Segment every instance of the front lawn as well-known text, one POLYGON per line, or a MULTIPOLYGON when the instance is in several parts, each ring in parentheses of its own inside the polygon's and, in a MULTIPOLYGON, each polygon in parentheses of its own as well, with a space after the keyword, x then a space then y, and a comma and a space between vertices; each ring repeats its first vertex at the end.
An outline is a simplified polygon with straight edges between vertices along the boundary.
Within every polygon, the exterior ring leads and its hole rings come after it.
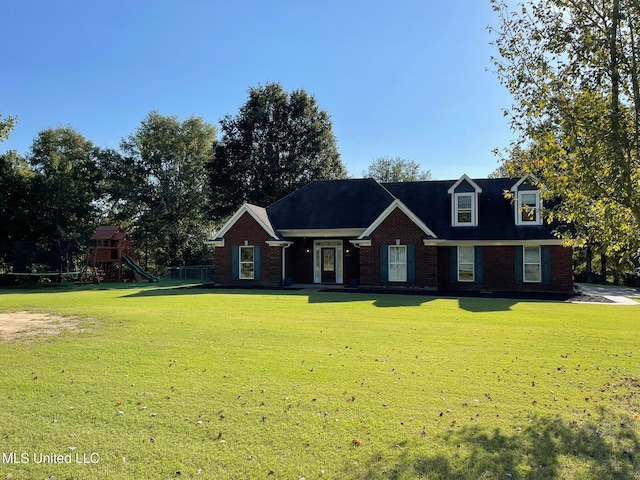
POLYGON ((30 311, 75 317, 77 327, 56 334, 24 335, 0 342, 0 473, 4 479, 48 478, 279 478, 286 479, 487 478, 640 478, 640 308, 631 306, 587 305, 486 299, 273 291, 184 289, 160 285, 112 285, 24 290, 0 290, 0 313, 30 311))

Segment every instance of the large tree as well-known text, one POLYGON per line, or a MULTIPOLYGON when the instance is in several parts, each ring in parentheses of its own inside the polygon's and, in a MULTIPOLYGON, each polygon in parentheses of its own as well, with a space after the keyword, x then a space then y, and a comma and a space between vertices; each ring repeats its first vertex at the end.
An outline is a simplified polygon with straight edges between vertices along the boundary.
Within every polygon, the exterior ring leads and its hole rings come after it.
POLYGON ((37 218, 28 218, 30 195, 30 181, 32 174, 23 158, 14 151, 10 151, 4 154, 0 154, 0 272, 7 267, 9 259, 14 251, 14 241, 30 239, 30 232, 32 224, 37 222, 37 218))
POLYGON ((227 115, 220 121, 222 137, 217 147, 215 159, 209 166, 209 170, 213 216, 219 220, 227 216, 245 201, 260 205, 268 205, 314 179, 330 179, 347 177, 347 171, 340 158, 328 113, 319 107, 314 96, 308 94, 303 90, 295 90, 288 94, 279 83, 270 83, 249 89, 249 97, 236 116, 227 115))
POLYGON ((432 179, 430 170, 423 170, 420 164, 412 160, 408 160, 397 157, 380 157, 372 162, 369 166, 367 170, 363 171, 362 176, 365 178, 373 178, 381 182, 399 182, 424 181, 432 179))
POLYGON ((551 213, 554 218, 575 223, 573 243, 579 245, 597 242, 612 254, 636 248, 640 223, 640 43, 640 2, 633 0, 524 0, 511 10, 504 0, 491 0, 500 20, 495 43, 500 55, 493 59, 498 77, 512 95, 514 103, 505 113, 510 116, 514 130, 520 133, 520 138, 506 153, 507 163, 503 170, 534 173, 546 187, 546 196, 562 196, 563 202, 551 213))
POLYGON ((109 218, 126 226, 132 227, 137 244, 148 254, 151 265, 160 269, 166 266, 183 265, 201 254, 209 226, 206 185, 207 181, 205 165, 213 160, 216 129, 199 117, 191 117, 183 121, 174 116, 163 116, 154 111, 149 114, 135 131, 121 142, 121 153, 113 150, 106 150, 101 153, 101 164, 106 173, 105 187, 109 194, 106 204, 109 218))
POLYGON ((31 180, 29 208, 32 229, 30 233, 31 239, 49 242, 57 240, 76 240, 82 243, 87 240, 98 221, 96 203, 101 195, 99 190, 100 174, 97 164, 97 148, 71 127, 48 128, 39 132, 31 147, 26 159, 33 173, 31 180))

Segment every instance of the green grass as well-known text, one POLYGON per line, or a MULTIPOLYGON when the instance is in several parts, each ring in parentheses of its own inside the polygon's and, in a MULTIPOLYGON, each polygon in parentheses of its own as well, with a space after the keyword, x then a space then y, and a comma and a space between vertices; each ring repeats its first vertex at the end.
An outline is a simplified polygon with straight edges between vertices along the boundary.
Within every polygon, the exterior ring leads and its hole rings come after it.
POLYGON ((640 478, 640 309, 633 307, 461 298, 269 291, 180 289, 159 285, 0 290, 0 312, 27 310, 79 317, 82 330, 0 343, 0 444, 4 453, 29 454, 29 464, 0 464, 0 478, 24 479, 41 478, 262 478, 305 479, 516 478, 640 478), (34 464, 32 454, 73 454, 71 464, 34 464), (75 464, 75 453, 88 460, 95 451, 99 463, 75 464))

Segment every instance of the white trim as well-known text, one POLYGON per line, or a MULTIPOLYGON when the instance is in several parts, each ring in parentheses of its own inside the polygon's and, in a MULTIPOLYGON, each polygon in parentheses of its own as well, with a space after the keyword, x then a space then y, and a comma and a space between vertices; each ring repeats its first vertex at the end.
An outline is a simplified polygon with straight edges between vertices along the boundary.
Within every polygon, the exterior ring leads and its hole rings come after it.
POLYGON ((466 181, 468 183, 475 189, 476 193, 482 193, 482 189, 469 177, 465 174, 463 174, 453 185, 453 186, 448 189, 447 194, 451 194, 455 193, 455 190, 462 182, 466 181))
POLYGON ((320 240, 316 239, 314 242, 313 265, 314 284, 322 284, 321 250, 323 248, 335 248, 335 257, 336 279, 335 284, 342 284, 344 280, 343 243, 342 239, 324 239, 320 240))
POLYGON ((448 243, 448 241, 444 239, 434 239, 427 238, 423 239, 423 245, 426 246, 435 246, 442 245, 448 243))
POLYGON ((270 246, 282 246, 286 248, 293 244, 294 243, 290 241, 280 240, 266 240, 265 243, 270 246))
POLYGON ((559 239, 545 239, 515 240, 451 240, 425 239, 423 243, 427 246, 443 245, 450 246, 466 246, 470 245, 485 246, 521 246, 525 245, 530 246, 563 246, 563 240, 559 239))
POLYGON ((372 245, 372 241, 369 237, 365 239, 357 239, 349 240, 350 243, 359 248, 360 247, 369 247, 372 245))
POLYGON ((238 280, 251 280, 255 279, 255 247, 252 245, 243 245, 237 247, 239 248, 238 255, 238 280), (243 249, 251 249, 252 255, 251 254, 252 260, 250 261, 242 261, 242 253, 243 249), (251 276, 242 276, 242 268, 243 264, 247 265, 251 264, 251 276))
POLYGON ((268 234, 274 239, 278 238, 278 236, 270 225, 265 224, 259 216, 255 213, 254 208, 263 208, 246 203, 244 203, 229 219, 216 234, 215 238, 218 239, 223 238, 224 236, 242 216, 244 213, 248 213, 265 231, 268 234))
POLYGON ((282 229, 278 230, 281 236, 289 238, 316 237, 321 237, 325 238, 334 237, 358 237, 363 233, 364 229, 360 228, 345 228, 343 229, 282 229))
POLYGON ((478 225, 478 211, 477 207, 478 203, 477 199, 478 197, 477 193, 471 192, 462 192, 458 193, 454 193, 452 196, 452 226, 461 227, 474 227, 478 225), (458 217, 458 199, 462 196, 469 196, 471 199, 471 222, 459 222, 458 217))
POLYGON ((378 217, 360 236, 359 239, 365 237, 369 237, 396 208, 398 209, 408 216, 411 221, 426 234, 434 238, 438 237, 402 202, 396 198, 378 217))
POLYGON ((535 225, 542 225, 542 211, 543 205, 541 196, 539 190, 524 190, 516 192, 515 213, 515 219, 516 225, 522 226, 535 225), (530 221, 522 220, 523 206, 521 198, 522 195, 535 195, 536 199, 535 200, 535 219, 530 221))
POLYGON ((286 242, 286 245, 285 243, 281 244, 282 248, 282 253, 281 251, 282 256, 281 263, 281 276, 282 284, 284 285, 286 277, 286 255, 285 250, 292 245, 292 242, 286 242))
POLYGON ((512 186, 511 191, 512 192, 517 192, 521 184, 530 179, 532 183, 536 184, 540 182, 538 178, 534 175, 530 173, 528 173, 521 177, 517 183, 512 186))
POLYGON ((538 255, 538 259, 537 263, 526 263, 526 248, 535 248, 536 246, 529 245, 527 246, 523 246, 522 255, 523 262, 522 269, 522 277, 523 283, 542 283, 542 259, 541 250, 540 246, 537 246, 538 255), (538 278, 535 280, 526 280, 526 264, 531 265, 538 265, 538 278))
POLYGON ((220 239, 207 240, 203 242, 206 245, 211 245, 215 247, 224 247, 224 238, 220 239))
POLYGON ((475 245, 460 245, 456 250, 457 260, 456 258, 457 272, 457 282, 464 283, 471 283, 475 282, 475 245), (464 280, 460 278, 460 247, 465 248, 470 248, 472 253, 471 270, 472 274, 472 278, 469 280, 464 280))
MULTIPOLYGON (((408 250, 407 245, 396 244, 394 245, 388 245, 387 258, 387 280, 390 282, 397 282, 406 283, 408 278, 408 250), (391 249, 404 249, 404 278, 402 279, 391 279, 391 249)), ((397 262, 393 265, 402 265, 402 263, 397 263, 397 262)))

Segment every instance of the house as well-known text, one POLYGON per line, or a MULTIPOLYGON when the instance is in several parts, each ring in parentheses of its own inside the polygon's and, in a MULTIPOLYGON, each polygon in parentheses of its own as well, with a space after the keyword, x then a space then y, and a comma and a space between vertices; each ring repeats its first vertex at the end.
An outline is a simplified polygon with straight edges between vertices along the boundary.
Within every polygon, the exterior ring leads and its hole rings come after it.
POLYGON ((543 202, 533 177, 472 179, 465 175, 457 180, 392 183, 380 183, 373 179, 358 179, 314 181, 266 208, 248 204, 242 205, 209 243, 215 246, 215 284, 227 285, 338 284, 369 286, 414 287, 444 291, 528 291, 571 292, 573 288, 572 252, 553 233, 556 226, 547 224, 543 218, 543 202))

